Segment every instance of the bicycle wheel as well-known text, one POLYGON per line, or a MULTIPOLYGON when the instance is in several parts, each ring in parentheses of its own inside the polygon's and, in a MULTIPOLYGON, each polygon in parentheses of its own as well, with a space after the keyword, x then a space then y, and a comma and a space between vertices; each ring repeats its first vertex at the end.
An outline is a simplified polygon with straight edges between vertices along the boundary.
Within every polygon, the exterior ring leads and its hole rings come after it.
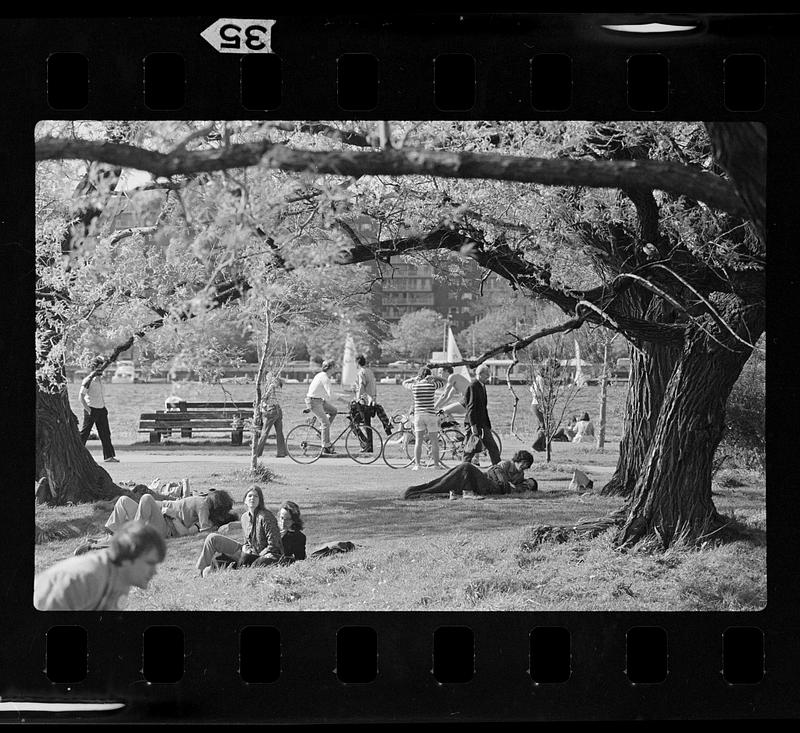
POLYGON ((302 464, 307 464, 312 463, 321 457, 323 446, 321 432, 316 428, 307 424, 300 424, 291 429, 286 436, 286 447, 290 458, 296 462, 302 464))
POLYGON ((350 427, 345 436, 345 448, 349 457, 356 462, 364 465, 373 463, 381 456, 383 444, 382 438, 378 432, 370 426, 362 425, 358 425, 350 427), (371 444, 373 449, 368 453, 363 449, 371 444))
POLYGON ((455 428, 447 428, 439 433, 440 458, 442 462, 449 467, 463 461, 465 435, 459 429, 455 428))
POLYGON ((406 430, 395 432, 384 441, 382 452, 384 462, 391 468, 404 468, 410 465, 413 459, 414 439, 414 433, 406 430))
MULTIPOLYGON (((498 433, 493 429, 492 429, 491 433, 498 448, 498 452, 502 455, 502 442, 498 433)), ((486 455, 488 458, 488 451, 483 451, 481 455, 486 455)))

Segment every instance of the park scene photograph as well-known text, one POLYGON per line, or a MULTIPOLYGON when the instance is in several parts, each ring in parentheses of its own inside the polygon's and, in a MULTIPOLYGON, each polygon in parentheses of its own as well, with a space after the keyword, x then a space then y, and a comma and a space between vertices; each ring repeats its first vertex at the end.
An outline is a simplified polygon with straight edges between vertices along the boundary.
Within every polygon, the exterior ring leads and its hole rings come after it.
POLYGON ((36 414, 33 608, 47 610, 226 611, 756 611, 767 607, 765 392, 766 346, 766 129, 761 123, 682 121, 47 120, 36 125, 36 414))

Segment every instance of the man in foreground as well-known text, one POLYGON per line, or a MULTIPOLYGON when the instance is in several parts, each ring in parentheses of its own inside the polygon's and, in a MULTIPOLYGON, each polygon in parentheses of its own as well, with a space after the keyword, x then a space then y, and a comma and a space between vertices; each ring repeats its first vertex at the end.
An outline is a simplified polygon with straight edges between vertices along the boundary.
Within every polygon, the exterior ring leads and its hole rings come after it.
POLYGON ((145 590, 156 571, 157 565, 165 559, 166 544, 156 529, 140 521, 132 521, 122 526, 111 538, 108 548, 90 552, 63 560, 38 574, 34 581, 34 607, 42 611, 58 610, 85 611, 121 610, 126 606, 128 594, 132 585, 145 590))

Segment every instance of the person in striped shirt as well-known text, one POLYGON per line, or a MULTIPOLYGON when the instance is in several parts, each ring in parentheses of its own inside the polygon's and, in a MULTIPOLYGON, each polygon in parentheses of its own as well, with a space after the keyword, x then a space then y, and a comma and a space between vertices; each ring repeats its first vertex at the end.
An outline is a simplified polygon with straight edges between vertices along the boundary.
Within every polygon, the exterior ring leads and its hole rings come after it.
POLYGON ((426 432, 430 441, 434 466, 441 468, 447 468, 441 463, 439 455, 438 434, 439 427, 435 407, 435 390, 444 386, 444 382, 440 379, 432 376, 430 368, 422 367, 416 377, 404 381, 403 386, 412 392, 414 401, 414 423, 415 441, 414 460, 412 464, 412 470, 419 470, 420 464, 423 440, 426 432))

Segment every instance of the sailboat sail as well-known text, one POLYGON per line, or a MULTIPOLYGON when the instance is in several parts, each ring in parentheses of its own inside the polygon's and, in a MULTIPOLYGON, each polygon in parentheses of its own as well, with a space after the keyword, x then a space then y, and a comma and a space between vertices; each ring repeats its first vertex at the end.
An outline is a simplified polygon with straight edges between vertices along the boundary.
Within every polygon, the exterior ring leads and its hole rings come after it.
MULTIPOLYGON (((453 334, 452 329, 448 326, 447 351, 447 358, 448 362, 454 362, 463 360, 462 356, 453 334)), ((463 366, 454 367, 454 373, 460 374, 468 379, 470 378, 470 374, 468 368, 462 365, 463 366)))
POLYGON ((352 336, 348 333, 346 337, 342 361, 341 376, 341 386, 344 388, 352 388, 355 384, 357 371, 355 346, 352 336))

